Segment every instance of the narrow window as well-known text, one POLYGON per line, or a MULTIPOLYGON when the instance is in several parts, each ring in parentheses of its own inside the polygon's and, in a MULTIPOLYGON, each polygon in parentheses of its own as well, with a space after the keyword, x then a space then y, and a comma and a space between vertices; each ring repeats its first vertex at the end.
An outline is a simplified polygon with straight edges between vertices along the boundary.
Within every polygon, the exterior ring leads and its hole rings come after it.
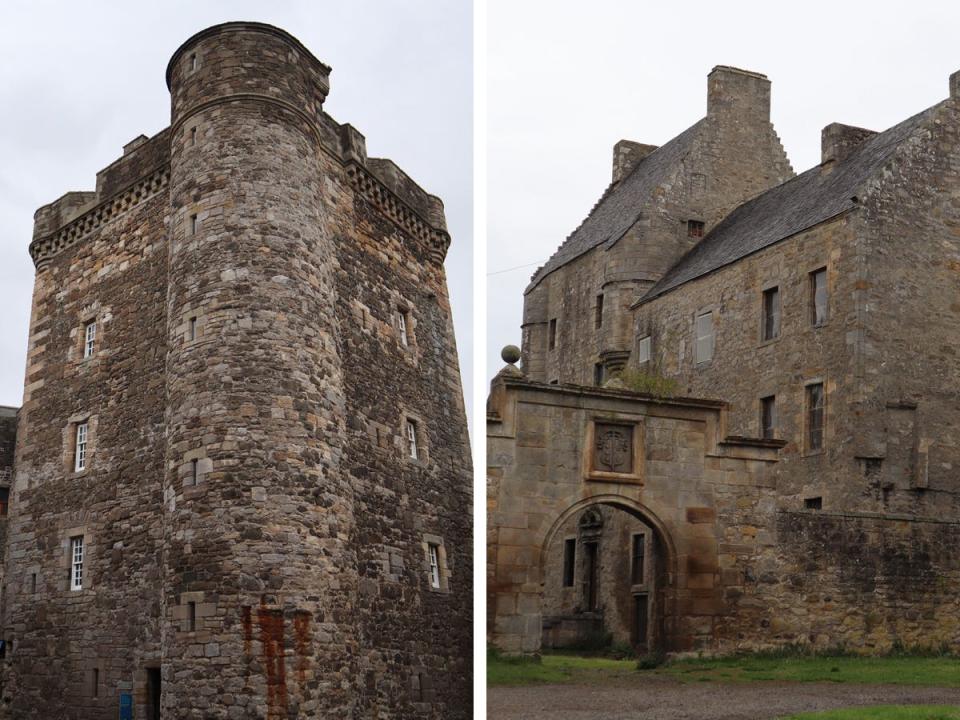
POLYGON ((822 383, 817 383, 806 386, 808 450, 820 450, 823 446, 824 422, 824 387, 822 383))
POLYGON ((563 587, 573 587, 574 583, 576 550, 576 538, 570 538, 565 540, 564 544, 563 567, 563 587))
POLYGON ((780 294, 778 286, 763 291, 763 330, 762 334, 763 340, 771 340, 779 336, 780 332, 780 294))
POLYGON ((188 630, 193 633, 196 629, 196 603, 191 601, 192 602, 188 602, 188 630))
POLYGON ((604 367, 602 363, 595 363, 594 368, 594 385, 598 387, 602 386, 604 379, 604 367))
POLYGON ((712 359, 715 345, 714 330, 712 312, 707 312, 696 317, 696 339, 695 348, 696 362, 699 363, 712 359))
POLYGON ((198 483, 198 460, 194 458, 191 462, 191 476, 190 474, 191 485, 196 486, 198 483))
POLYGON ((92 357, 95 351, 97 327, 96 320, 86 323, 84 331, 84 358, 92 357))
POLYGON ((32 572, 31 577, 31 585, 30 583, 31 591, 30 589, 31 594, 36 594, 37 588, 37 574, 32 572))
POLYGON ((640 364, 649 362, 651 351, 651 339, 649 335, 638 340, 637 345, 637 363, 640 364))
POLYGON ((190 71, 192 72, 197 70, 198 66, 198 61, 196 53, 190 54, 190 71))
POLYGON ((405 347, 409 345, 408 329, 406 312, 402 309, 399 309, 397 313, 397 326, 400 339, 401 342, 405 347))
POLYGON ((198 222, 197 215, 195 214, 190 216, 190 235, 196 235, 198 228, 198 222))
POLYGON ((190 146, 196 146, 197 131, 197 127, 192 127, 190 130, 190 146))
POLYGON ((80 472, 86 469, 87 453, 88 423, 83 422, 76 425, 74 468, 75 466, 75 472, 80 472))
POLYGON ((594 542, 585 543, 586 557, 586 561, 584 585, 584 596, 587 611, 592 612, 596 610, 598 605, 599 558, 598 557, 598 543, 594 542))
POLYGON ((631 584, 643 584, 645 575, 645 534, 635 534, 632 538, 631 573, 631 584))
POLYGON ((635 646, 646 646, 648 643, 649 610, 648 609, 649 602, 646 593, 634 596, 633 642, 635 646))
POLYGON ((9 498, 9 488, 0 487, 0 517, 6 516, 8 514, 9 498))
POLYGON ((764 439, 771 439, 775 438, 777 422, 776 405, 776 397, 772 395, 760 399, 760 415, 761 437, 764 439))
POLYGON ((703 238, 705 226, 704 222, 695 220, 688 220, 687 227, 688 237, 697 238, 703 238))
POLYGON ((84 544, 83 536, 79 536, 71 538, 71 562, 70 585, 71 591, 77 591, 82 590, 83 576, 84 544))
POLYGON ((549 323, 548 340, 548 348, 551 350, 555 349, 556 345, 557 329, 557 319, 551 319, 549 323))
POLYGON ((97 698, 99 695, 99 668, 93 668, 91 675, 91 693, 92 697, 97 698))
POLYGON ((189 320, 189 338, 191 341, 196 340, 197 334, 197 317, 191 317, 189 320))
POLYGON ((596 298, 595 315, 595 327, 598 329, 603 326, 604 294, 598 294, 596 298))
POLYGON ((441 579, 439 559, 439 548, 438 544, 428 543, 428 549, 430 568, 430 577, 431 587, 437 589, 441 588, 441 579))
POLYGON ((821 268, 810 273, 810 319, 811 323, 815 328, 826 323, 828 317, 827 306, 827 283, 826 268, 821 268))
POLYGON ((419 451, 417 437, 417 430, 416 423, 411 420, 406 420, 406 430, 408 446, 408 454, 411 459, 419 459, 419 451))
POLYGON ((822 510, 822 497, 811 497, 804 499, 804 505, 806 509, 817 510, 822 510))

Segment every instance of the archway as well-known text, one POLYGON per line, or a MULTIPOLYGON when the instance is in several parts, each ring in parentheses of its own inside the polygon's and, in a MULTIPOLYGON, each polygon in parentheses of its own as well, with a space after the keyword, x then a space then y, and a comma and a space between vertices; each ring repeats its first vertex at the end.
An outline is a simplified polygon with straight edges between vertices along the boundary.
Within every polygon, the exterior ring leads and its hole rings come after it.
POLYGON ((560 514, 547 532, 540 552, 541 647, 592 650, 612 644, 632 646, 640 654, 670 651, 676 595, 676 553, 666 527, 650 509, 635 501, 620 496, 600 495, 582 499, 560 514))

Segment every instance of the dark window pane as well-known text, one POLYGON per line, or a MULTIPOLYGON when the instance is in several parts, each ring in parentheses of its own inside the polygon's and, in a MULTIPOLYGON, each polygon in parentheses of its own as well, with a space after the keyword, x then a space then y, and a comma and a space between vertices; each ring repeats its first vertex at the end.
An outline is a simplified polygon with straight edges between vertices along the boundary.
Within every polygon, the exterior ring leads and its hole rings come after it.
POLYGON ((563 587, 572 587, 574 584, 575 558, 576 548, 576 539, 566 539, 564 545, 563 570, 563 587))
POLYGON ((777 421, 775 396, 761 397, 761 436, 765 439, 771 439, 775 438, 777 421))
POLYGON ((645 547, 645 536, 641 534, 633 535, 633 544, 631 570, 631 584, 640 584, 644 582, 645 547))
POLYGON ((771 288, 763 292, 763 340, 769 340, 778 337, 780 333, 780 297, 778 288, 771 288))

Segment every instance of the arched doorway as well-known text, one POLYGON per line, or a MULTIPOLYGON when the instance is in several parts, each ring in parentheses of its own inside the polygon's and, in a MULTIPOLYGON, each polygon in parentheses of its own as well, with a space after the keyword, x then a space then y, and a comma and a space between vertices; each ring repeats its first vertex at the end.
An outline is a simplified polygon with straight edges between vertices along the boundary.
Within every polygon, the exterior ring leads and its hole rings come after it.
POLYGON ((541 555, 542 648, 594 650, 611 645, 630 646, 639 654, 670 650, 670 619, 673 615, 675 553, 665 528, 651 511, 638 503, 616 496, 599 496, 579 501, 557 519, 546 536, 541 555))

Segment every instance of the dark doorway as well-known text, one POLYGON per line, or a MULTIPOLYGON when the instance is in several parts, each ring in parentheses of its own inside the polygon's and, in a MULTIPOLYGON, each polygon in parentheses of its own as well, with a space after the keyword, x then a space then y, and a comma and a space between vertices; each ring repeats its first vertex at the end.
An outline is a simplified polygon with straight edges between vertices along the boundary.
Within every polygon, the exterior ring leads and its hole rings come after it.
POLYGON ((649 606, 647 594, 639 594, 634 596, 633 636, 632 640, 635 647, 646 650, 648 646, 649 626, 649 606))
POLYGON ((147 720, 160 720, 161 716, 161 673, 160 668, 147 668, 147 710, 146 714, 147 720))
POLYGON ((585 543, 585 588, 586 610, 591 612, 597 610, 598 584, 598 543, 594 542, 585 543))

